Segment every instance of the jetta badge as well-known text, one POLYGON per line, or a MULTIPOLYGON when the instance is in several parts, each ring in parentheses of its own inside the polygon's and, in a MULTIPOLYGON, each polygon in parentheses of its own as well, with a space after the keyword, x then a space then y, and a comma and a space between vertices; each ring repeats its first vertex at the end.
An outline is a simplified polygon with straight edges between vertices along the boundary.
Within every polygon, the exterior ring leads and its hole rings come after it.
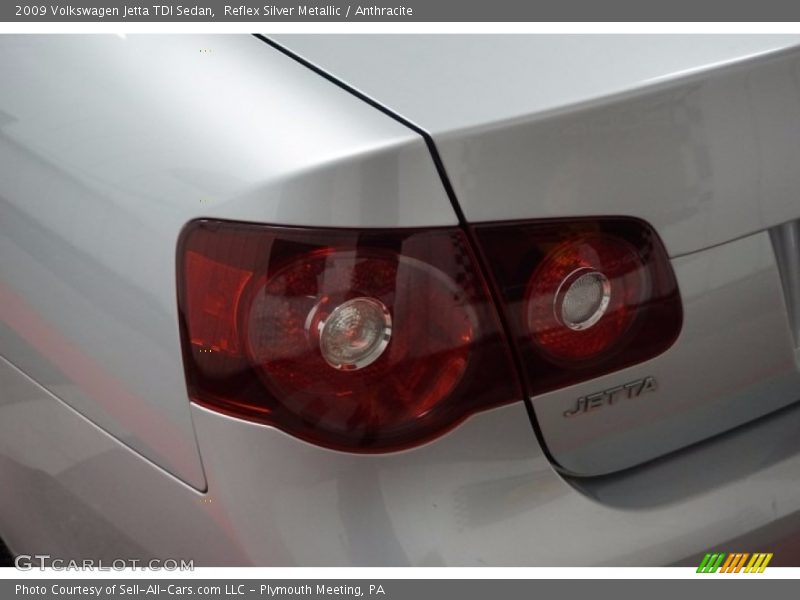
POLYGON ((650 376, 640 379, 599 392, 580 397, 573 408, 564 412, 563 416, 568 418, 576 416, 602 408, 613 405, 623 399, 632 399, 640 396, 645 393, 657 390, 658 386, 654 377, 650 376))

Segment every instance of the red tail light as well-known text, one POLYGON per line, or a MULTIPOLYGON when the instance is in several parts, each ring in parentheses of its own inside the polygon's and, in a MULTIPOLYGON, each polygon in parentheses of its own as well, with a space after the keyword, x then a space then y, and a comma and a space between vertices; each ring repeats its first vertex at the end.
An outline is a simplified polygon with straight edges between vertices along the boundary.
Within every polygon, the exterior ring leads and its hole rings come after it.
POLYGON ((587 219, 542 220, 538 222, 477 226, 475 232, 502 296, 509 326, 521 356, 529 393, 535 394, 583 381, 652 358, 667 349, 676 339, 682 325, 682 310, 677 286, 666 252, 654 231, 644 222, 630 218, 593 218, 587 219))
POLYGON ((316 444, 350 451, 382 451, 415 445, 445 431, 476 411, 522 399, 496 313, 463 233, 458 230, 396 231, 361 231, 288 228, 215 221, 198 221, 188 224, 179 241, 179 307, 182 317, 182 337, 189 393, 196 402, 208 407, 273 425, 316 444))

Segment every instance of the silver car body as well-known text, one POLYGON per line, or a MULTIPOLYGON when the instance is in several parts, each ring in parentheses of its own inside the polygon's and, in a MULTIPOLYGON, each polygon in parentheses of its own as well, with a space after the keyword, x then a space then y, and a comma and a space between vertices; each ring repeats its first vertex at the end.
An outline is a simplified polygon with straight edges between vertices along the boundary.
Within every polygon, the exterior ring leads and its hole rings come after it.
POLYGON ((656 565, 677 563, 726 544, 789 555, 800 531, 800 410, 792 404, 800 398, 798 239, 800 212, 800 36, 715 36, 312 36, 0 36, 0 297, 0 535, 14 552, 79 558, 184 557, 206 565, 656 565), (189 220, 206 217, 288 225, 372 228, 458 226, 460 214, 469 224, 554 217, 626 215, 649 221, 664 241, 678 281, 685 316, 681 334, 669 351, 630 368, 473 416, 442 437, 408 451, 359 456, 312 446, 277 429, 222 415, 189 402, 184 379, 175 295, 175 251, 178 234, 189 220), (647 376, 660 382, 655 393, 571 420, 563 417, 578 398, 647 376))

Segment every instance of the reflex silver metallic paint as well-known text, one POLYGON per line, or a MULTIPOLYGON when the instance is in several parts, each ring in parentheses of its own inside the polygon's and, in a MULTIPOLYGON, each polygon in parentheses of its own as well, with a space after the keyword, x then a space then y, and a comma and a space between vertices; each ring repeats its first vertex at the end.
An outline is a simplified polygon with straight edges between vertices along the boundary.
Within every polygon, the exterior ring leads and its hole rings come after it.
POLYGON ((800 217, 800 171, 796 167, 800 146, 800 35, 618 35, 356 36, 276 36, 277 41, 429 132, 435 141, 464 214, 470 222, 592 215, 635 215, 655 226, 671 256, 686 254, 800 217))
POLYGON ((199 565, 652 565, 680 563, 730 541, 788 554, 800 538, 800 407, 800 379, 790 275, 793 230, 800 215, 800 36, 591 37, 280 37, 278 41, 332 74, 333 82, 258 38, 247 36, 0 36, 0 82, 0 131, 0 535, 14 552, 74 558, 190 557, 199 565), (391 117, 394 110, 431 135, 469 222, 595 214, 647 218, 667 243, 684 307, 683 333, 669 351, 644 363, 531 399, 546 448, 540 444, 523 401, 475 415, 442 437, 404 452, 356 456, 310 445, 276 429, 223 415, 189 403, 184 382, 175 297, 175 243, 186 221, 209 217, 291 225, 379 228, 453 226, 460 223, 423 135, 391 117), (571 419, 562 416, 582 397, 649 376, 659 383, 656 390, 571 419), (336 77, 373 97, 382 107, 372 106, 336 83, 336 77))

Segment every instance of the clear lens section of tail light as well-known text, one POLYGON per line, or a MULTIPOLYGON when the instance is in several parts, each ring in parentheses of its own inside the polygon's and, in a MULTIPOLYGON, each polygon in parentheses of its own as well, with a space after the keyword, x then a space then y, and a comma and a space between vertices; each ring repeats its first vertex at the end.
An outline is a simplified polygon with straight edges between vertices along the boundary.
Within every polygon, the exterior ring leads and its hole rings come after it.
POLYGON ((278 227, 205 220, 190 223, 181 235, 178 254, 179 304, 187 382, 191 398, 202 406, 274 426, 313 443, 342 450, 368 452, 396 450, 416 445, 444 432, 474 412, 522 399, 497 315, 463 232, 455 229, 364 231, 278 227))
POLYGON ((529 392, 535 394, 583 381, 650 359, 667 349, 676 339, 682 324, 682 310, 676 281, 664 247, 653 229, 641 220, 630 218, 586 218, 475 226, 474 231, 503 299, 507 319, 521 356, 529 392))

